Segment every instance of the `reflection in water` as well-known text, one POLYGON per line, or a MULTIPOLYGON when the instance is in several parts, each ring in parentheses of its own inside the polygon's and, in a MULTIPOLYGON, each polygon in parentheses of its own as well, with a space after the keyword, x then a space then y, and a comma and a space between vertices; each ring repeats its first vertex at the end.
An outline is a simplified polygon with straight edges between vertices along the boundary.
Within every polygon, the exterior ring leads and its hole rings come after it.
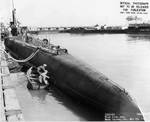
MULTIPOLYGON (((73 112, 73 116, 75 116, 79 118, 81 120, 97 121, 98 119, 100 121, 104 120, 104 113, 101 112, 96 110, 93 108, 89 106, 82 103, 82 102, 69 97, 55 87, 53 86, 51 86, 48 91, 46 90, 41 90, 37 91, 31 90, 30 93, 31 94, 33 99, 39 103, 44 104, 48 101, 49 97, 53 97, 55 100, 56 103, 57 100, 57 104, 61 104, 60 105, 65 107, 66 109, 67 107, 67 111, 69 111, 73 112)), ((59 109, 62 111, 58 111, 61 113, 62 112, 65 112, 61 110, 63 109, 59 109)), ((50 100, 49 102, 53 102, 54 100, 50 100)), ((60 116, 60 121, 61 119, 61 114, 60 116)), ((49 111, 51 111, 50 109, 49 111)))
POLYGON ((46 97, 48 94, 48 92, 44 90, 37 90, 39 91, 35 90, 29 90, 30 93, 33 99, 37 99, 37 101, 41 102, 41 103, 45 101, 46 97))
POLYGON ((135 41, 133 42, 138 41, 150 41, 150 35, 148 34, 128 34, 127 36, 127 40, 130 41, 135 41))

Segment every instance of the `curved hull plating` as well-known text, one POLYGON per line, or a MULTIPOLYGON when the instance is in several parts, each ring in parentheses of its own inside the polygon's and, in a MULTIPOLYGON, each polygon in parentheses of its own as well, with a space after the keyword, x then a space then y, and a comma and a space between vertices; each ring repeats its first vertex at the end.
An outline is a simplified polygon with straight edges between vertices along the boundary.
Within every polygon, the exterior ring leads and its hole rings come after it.
MULTIPOLYGON (((110 113, 114 112, 115 113, 141 113, 138 107, 134 102, 130 96, 125 92, 123 88, 120 87, 110 80, 107 77, 100 73, 96 71, 92 68, 86 64, 81 61, 78 60, 71 55, 70 54, 58 55, 53 55, 43 49, 41 49, 38 53, 30 62, 34 65, 38 66, 43 64, 47 64, 47 69, 53 77, 55 82, 55 85, 63 91, 64 91, 73 96, 75 95, 79 98, 83 98, 87 101, 95 106, 95 107, 110 113)), ((16 56, 19 58, 24 59, 30 55, 30 54, 36 50, 36 47, 32 45, 26 44, 16 40, 12 40, 8 39, 5 42, 6 49, 10 52, 11 55, 16 56)))

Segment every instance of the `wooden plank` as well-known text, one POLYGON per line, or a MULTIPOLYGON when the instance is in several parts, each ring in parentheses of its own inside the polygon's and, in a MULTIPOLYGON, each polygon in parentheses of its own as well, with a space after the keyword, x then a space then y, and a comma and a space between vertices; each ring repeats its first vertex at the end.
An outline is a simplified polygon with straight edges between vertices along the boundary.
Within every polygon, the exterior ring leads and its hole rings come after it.
POLYGON ((6 87, 10 85, 12 81, 10 77, 10 75, 6 76, 3 76, 3 87, 6 87))
POLYGON ((4 92, 5 104, 6 106, 5 107, 6 111, 13 110, 21 110, 21 108, 17 99, 17 97, 14 89, 5 89, 4 92))
POLYGON ((3 51, 1 54, 2 61, 6 61, 5 53, 3 51))
POLYGON ((0 56, 1 60, 1 61, 5 61, 6 59, 5 55, 2 51, 1 54, 1 58, 0 56))
POLYGON ((8 66, 6 60, 1 60, 1 66, 8 66))
POLYGON ((22 113, 21 110, 10 110, 5 112, 6 116, 12 116, 10 115, 21 114, 22 113))
MULTIPOLYGON (((1 72, 2 74, 2 69, 0 69, 0 122, 6 122, 5 110, 4 103, 3 93, 2 86, 2 76, 1 72)), ((1 67, 3 64, 1 59, 0 62, 1 67)), ((2 56, 0 58, 2 59, 3 58, 2 55, 2 51, 0 55, 2 56)))
MULTIPOLYGON (((0 52, 0 62, 2 60, 2 57, 1 57, 1 52, 0 52)), ((0 63, 1 64, 1 63, 0 63)), ((0 65, 1 66, 1 65, 0 65)))
POLYGON ((10 74, 8 67, 2 67, 1 70, 2 70, 2 74, 10 74))
POLYGON ((2 80, 0 76, 0 122, 5 122, 6 120, 5 112, 4 105, 3 93, 2 86, 2 80))
POLYGON ((15 114, 17 115, 12 115, 7 117, 8 122, 23 122, 24 121, 23 116, 22 114, 15 114))
MULTIPOLYGON (((5 122, 6 120, 5 112, 4 105, 3 91, 2 88, 2 83, 1 70, 0 71, 0 122, 5 122)), ((0 60, 1 58, 2 60, 2 51, 0 54, 0 60)), ((1 63, 1 59, 0 61, 0 65, 1 63)), ((1 48, 2 50, 2 47, 1 48)))
POLYGON ((26 77, 25 78, 24 73, 10 73, 10 75, 6 77, 3 77, 3 89, 16 88, 18 84, 18 81, 24 80, 26 77), (23 76, 24 76, 24 77, 23 78, 23 76))
POLYGON ((7 66, 1 66, 0 64, 0 68, 7 67, 9 66, 5 65, 7 66))
POLYGON ((9 110, 11 111, 6 111, 7 121, 10 122, 17 122, 24 121, 22 111, 20 110, 9 110))
POLYGON ((19 104, 16 94, 14 89, 6 89, 4 90, 5 102, 6 117, 8 121, 9 122, 15 122, 13 121, 17 122, 24 121, 23 116, 20 105, 19 104))

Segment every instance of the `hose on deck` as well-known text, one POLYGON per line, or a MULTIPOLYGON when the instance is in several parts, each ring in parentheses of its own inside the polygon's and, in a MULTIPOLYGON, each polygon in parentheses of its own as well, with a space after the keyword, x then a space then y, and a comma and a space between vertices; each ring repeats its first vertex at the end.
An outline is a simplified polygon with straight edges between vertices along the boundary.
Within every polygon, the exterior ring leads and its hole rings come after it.
POLYGON ((10 59, 11 59, 16 62, 20 63, 24 63, 29 61, 30 60, 39 52, 40 48, 37 48, 31 55, 24 59, 20 60, 14 58, 8 53, 4 50, 0 49, 0 51, 4 52, 9 58, 10 59))

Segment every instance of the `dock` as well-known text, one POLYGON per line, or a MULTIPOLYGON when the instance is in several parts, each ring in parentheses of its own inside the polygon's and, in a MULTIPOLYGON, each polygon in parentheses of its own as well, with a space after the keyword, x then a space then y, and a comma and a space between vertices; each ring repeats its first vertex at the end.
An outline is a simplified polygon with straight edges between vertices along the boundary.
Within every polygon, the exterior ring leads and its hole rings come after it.
POLYGON ((5 48, 4 45, 2 41, 0 41, 0 50, 1 48, 0 55, 0 122, 15 122, 13 121, 17 122, 24 121, 22 112, 21 108, 19 104, 19 102, 16 95, 15 89, 11 84, 12 79, 11 74, 8 67, 8 62, 6 60, 5 54, 2 50, 6 49, 5 48))

